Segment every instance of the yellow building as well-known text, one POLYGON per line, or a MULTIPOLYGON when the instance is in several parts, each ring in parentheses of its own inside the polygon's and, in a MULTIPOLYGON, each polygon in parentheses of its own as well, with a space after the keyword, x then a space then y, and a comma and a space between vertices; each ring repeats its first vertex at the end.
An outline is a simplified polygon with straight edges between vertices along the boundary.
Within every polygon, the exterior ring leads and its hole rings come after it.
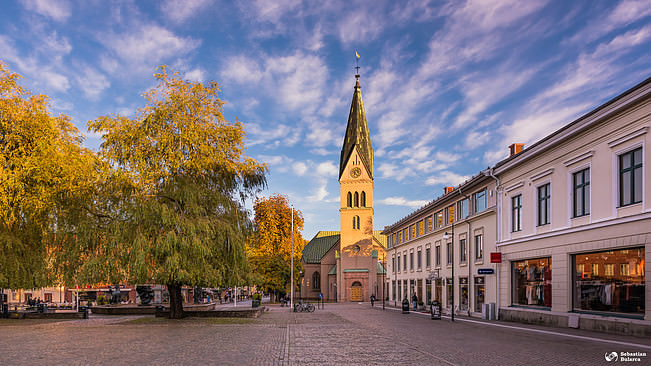
POLYGON ((340 231, 319 232, 305 247, 302 258, 304 274, 301 284, 301 298, 318 298, 320 294, 326 300, 343 302, 348 301, 366 301, 374 294, 379 300, 384 293, 381 277, 384 273, 383 264, 385 257, 386 238, 378 232, 373 232, 373 192, 374 184, 373 151, 364 108, 358 74, 356 80, 343 146, 341 151, 339 172, 340 194, 340 231))

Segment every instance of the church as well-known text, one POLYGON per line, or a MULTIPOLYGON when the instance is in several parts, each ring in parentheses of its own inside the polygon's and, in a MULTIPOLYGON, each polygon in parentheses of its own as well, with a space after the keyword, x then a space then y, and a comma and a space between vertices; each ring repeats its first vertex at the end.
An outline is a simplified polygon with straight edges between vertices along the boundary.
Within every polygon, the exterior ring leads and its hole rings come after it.
POLYGON ((383 278, 386 274, 386 236, 382 235, 380 230, 373 231, 373 222, 374 156, 361 93, 361 88, 357 74, 339 165, 340 203, 340 231, 321 231, 304 247, 301 260, 304 269, 300 281, 300 297, 304 299, 313 299, 317 300, 321 297, 326 301, 348 302, 353 301, 368 301, 373 294, 379 301, 384 294, 383 278))

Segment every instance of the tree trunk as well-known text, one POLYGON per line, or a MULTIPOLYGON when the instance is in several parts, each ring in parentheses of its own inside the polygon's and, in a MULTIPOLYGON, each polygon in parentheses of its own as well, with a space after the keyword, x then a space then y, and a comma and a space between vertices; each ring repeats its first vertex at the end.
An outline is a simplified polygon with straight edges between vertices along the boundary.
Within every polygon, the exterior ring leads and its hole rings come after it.
POLYGON ((185 317, 183 309, 183 301, 181 291, 181 284, 168 284, 167 286, 170 297, 170 304, 169 319, 179 319, 185 317))

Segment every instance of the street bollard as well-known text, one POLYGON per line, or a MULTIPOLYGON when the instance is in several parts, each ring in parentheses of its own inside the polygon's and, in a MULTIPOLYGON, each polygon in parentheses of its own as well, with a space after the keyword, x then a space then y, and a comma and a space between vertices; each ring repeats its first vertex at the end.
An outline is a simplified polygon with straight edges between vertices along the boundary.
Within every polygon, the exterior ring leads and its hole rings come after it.
POLYGON ((89 307, 87 306, 81 306, 78 308, 78 312, 83 313, 83 319, 88 319, 89 317, 89 307))
POLYGON ((402 313, 404 314, 408 314, 410 312, 409 309, 409 301, 406 299, 405 298, 402 302, 402 313))

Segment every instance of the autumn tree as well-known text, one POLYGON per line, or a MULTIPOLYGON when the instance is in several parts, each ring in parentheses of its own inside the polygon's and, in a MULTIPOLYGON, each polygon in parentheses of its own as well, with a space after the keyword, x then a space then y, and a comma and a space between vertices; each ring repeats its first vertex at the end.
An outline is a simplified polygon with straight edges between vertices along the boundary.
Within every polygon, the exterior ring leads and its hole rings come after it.
POLYGON ((181 290, 182 285, 210 287, 242 284, 249 273, 245 254, 245 240, 251 225, 244 202, 266 184, 266 166, 245 156, 245 132, 241 122, 228 122, 222 114, 223 103, 218 96, 218 84, 214 82, 204 84, 183 80, 177 73, 162 65, 155 74, 157 85, 144 94, 147 104, 132 118, 116 115, 103 116, 88 122, 89 130, 104 136, 98 153, 109 169, 102 178, 103 190, 99 194, 92 217, 80 232, 80 253, 60 252, 61 256, 83 257, 82 261, 65 266, 65 274, 82 273, 86 276, 118 279, 132 283, 165 283, 170 293, 170 318, 183 317, 181 290))
POLYGON ((44 95, 33 95, 19 84, 20 76, 9 71, 5 64, 0 61, 0 172, 0 288, 37 288, 59 283, 59 279, 52 276, 51 253, 55 243, 66 246, 75 245, 75 236, 62 235, 59 231, 63 222, 71 221, 78 210, 80 199, 86 196, 93 183, 97 160, 92 152, 82 147, 83 137, 66 115, 53 116, 49 111, 49 98, 44 95))
POLYGON ((255 215, 254 220, 254 231, 248 242, 248 248, 249 259, 253 272, 259 279, 261 287, 266 291, 275 293, 289 291, 290 283, 292 240, 292 216, 293 214, 294 264, 294 282, 297 286, 302 267, 300 263, 301 253, 305 244, 301 234, 304 222, 302 214, 299 210, 293 208, 293 213, 287 197, 279 194, 275 194, 268 198, 257 198, 254 204, 255 215))

